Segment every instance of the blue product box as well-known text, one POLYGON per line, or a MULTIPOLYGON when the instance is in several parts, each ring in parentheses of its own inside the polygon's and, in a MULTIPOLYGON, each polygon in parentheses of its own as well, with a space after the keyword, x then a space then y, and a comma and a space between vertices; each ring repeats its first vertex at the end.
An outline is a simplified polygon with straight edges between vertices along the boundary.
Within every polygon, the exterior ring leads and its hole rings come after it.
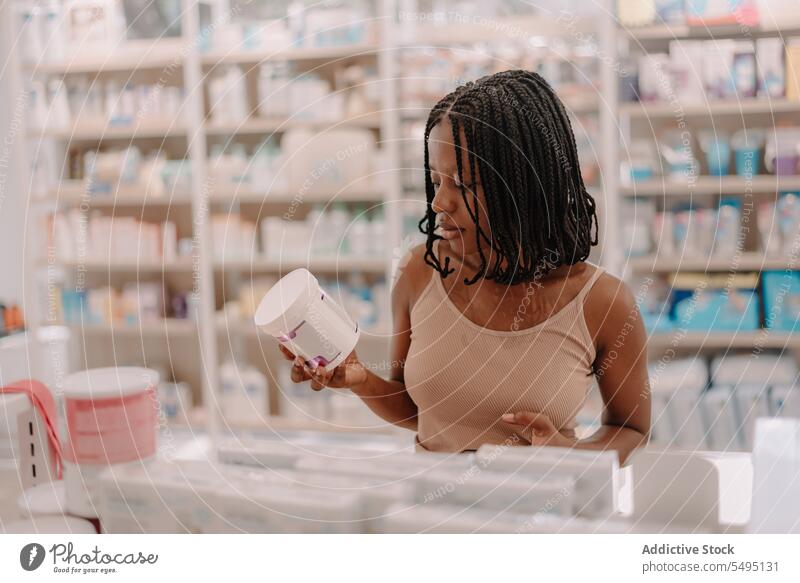
POLYGON ((666 312, 661 313, 643 312, 641 314, 643 323, 648 334, 669 332, 673 330, 674 326, 669 316, 666 312))
POLYGON ((743 274, 734 279, 729 290, 725 290, 727 275, 723 274, 715 275, 679 274, 673 280, 673 320, 677 328, 698 331, 744 331, 757 330, 759 326, 759 298, 756 292, 757 284, 757 274, 743 274))
POLYGON ((89 311, 87 299, 85 291, 81 291, 64 289, 61 293, 62 299, 62 303, 63 319, 66 324, 78 324, 87 323, 89 311))
POLYGON ((762 273, 762 290, 764 306, 766 327, 773 330, 784 331, 800 331, 800 271, 772 271, 762 273))

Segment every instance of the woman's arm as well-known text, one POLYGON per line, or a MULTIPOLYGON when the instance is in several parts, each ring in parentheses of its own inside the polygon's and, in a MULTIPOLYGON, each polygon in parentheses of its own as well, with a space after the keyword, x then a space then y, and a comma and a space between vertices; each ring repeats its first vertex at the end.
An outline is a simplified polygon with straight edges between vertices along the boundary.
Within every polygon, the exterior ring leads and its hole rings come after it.
POLYGON ((623 282, 614 277, 603 274, 587 296, 584 310, 588 329, 595 340, 596 352, 594 367, 604 405, 603 424, 599 430, 587 438, 579 440, 560 434, 547 416, 534 412, 518 412, 504 416, 504 421, 531 428, 532 444, 548 445, 598 450, 617 450, 622 464, 636 448, 646 443, 650 429, 651 406, 647 364, 646 345, 647 335, 634 296, 623 282))
POLYGON ((411 329, 410 320, 409 297, 411 290, 411 276, 404 268, 392 290, 392 302, 393 332, 390 351, 390 380, 385 380, 368 370, 363 382, 351 387, 352 391, 361 398, 372 411, 384 419, 396 425, 413 430, 417 430, 417 407, 406 390, 404 380, 404 366, 410 345, 410 335, 411 329))
POLYGON ((577 447, 589 449, 617 449, 622 464, 636 448, 646 443, 651 428, 651 410, 650 389, 647 364, 647 334, 634 295, 622 281, 609 275, 603 275, 588 295, 585 308, 587 324, 595 339, 596 350, 595 373, 604 405, 603 426, 591 436, 578 442, 577 447))
MULTIPOLYGON (((406 390, 404 380, 404 366, 411 340, 410 312, 411 301, 420 277, 419 268, 420 250, 416 249, 409 253, 399 267, 400 274, 392 290, 392 305, 393 331, 390 352, 390 379, 386 380, 368 369, 358 358, 355 351, 340 365, 330 372, 321 366, 313 371, 304 366, 302 359, 296 358, 292 373, 292 379, 295 383, 311 379, 311 388, 318 391, 325 387, 336 388, 348 388, 361 399, 376 414, 390 423, 412 430, 417 430, 417 407, 406 390)), ((294 358, 285 348, 281 347, 285 355, 294 358)))

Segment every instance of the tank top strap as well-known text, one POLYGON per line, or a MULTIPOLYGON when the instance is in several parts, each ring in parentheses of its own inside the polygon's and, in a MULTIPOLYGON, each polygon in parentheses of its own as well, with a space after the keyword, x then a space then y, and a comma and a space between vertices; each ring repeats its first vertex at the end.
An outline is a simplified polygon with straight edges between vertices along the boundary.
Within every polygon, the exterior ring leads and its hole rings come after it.
MULTIPOLYGON (((430 272, 430 276, 422 290, 416 299, 413 306, 410 306, 410 312, 412 312, 425 301, 428 296, 432 293, 436 293, 439 286, 437 279, 441 277, 437 271, 432 267, 428 266, 430 272)), ((438 239, 433 244, 434 253, 438 255, 438 239)))
POLYGON ((595 268, 593 272, 587 281, 576 296, 576 300, 582 303, 585 299, 586 296, 599 278, 606 270, 601 265, 591 264, 595 268))

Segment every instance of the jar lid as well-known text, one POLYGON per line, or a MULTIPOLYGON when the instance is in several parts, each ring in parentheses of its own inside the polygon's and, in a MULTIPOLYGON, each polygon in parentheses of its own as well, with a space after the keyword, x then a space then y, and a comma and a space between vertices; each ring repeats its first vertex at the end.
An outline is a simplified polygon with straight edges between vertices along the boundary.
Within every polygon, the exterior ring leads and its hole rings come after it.
POLYGON ((87 370, 71 374, 64 380, 63 389, 66 398, 110 398, 133 394, 144 391, 149 388, 155 388, 159 381, 159 375, 156 371, 141 367, 107 367, 87 370))
POLYGON ((265 295, 259 304, 254 317, 255 324, 266 329, 270 334, 277 335, 288 331, 303 319, 309 305, 313 300, 315 294, 321 293, 316 279, 306 268, 297 268, 279 280, 265 295))

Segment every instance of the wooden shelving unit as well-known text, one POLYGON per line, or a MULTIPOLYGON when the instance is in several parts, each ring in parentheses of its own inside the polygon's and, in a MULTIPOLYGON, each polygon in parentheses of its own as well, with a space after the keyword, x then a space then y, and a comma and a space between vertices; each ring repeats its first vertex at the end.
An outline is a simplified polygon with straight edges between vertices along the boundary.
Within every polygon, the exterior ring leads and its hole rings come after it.
POLYGON ((222 270, 244 272, 287 272, 303 266, 313 272, 326 273, 330 274, 356 272, 382 274, 386 272, 388 259, 384 257, 359 257, 337 256, 328 258, 315 256, 306 258, 299 257, 295 258, 263 259, 256 258, 252 259, 236 259, 220 261, 215 261, 215 269, 222 270))
POLYGON ((702 349, 720 351, 738 349, 751 349, 757 346, 766 349, 784 349, 795 350, 800 349, 800 336, 792 334, 761 329, 757 331, 740 331, 732 333, 724 332, 681 332, 677 331, 654 333, 649 338, 648 346, 653 349, 662 350, 673 348, 702 349))
POLYGON ((627 263, 630 268, 639 272, 659 272, 666 273, 678 271, 717 272, 739 271, 744 272, 793 269, 789 259, 785 257, 779 257, 765 256, 759 253, 744 252, 733 256, 712 256, 708 257, 690 255, 663 257, 656 255, 630 258, 627 263))
POLYGON ((377 112, 364 115, 348 119, 333 120, 329 121, 305 120, 301 118, 291 119, 275 119, 252 117, 239 124, 219 123, 210 122, 206 124, 205 132, 210 136, 261 135, 269 135, 282 132, 296 128, 306 128, 321 131, 334 128, 355 127, 380 130, 380 116, 377 112))
MULTIPOLYGON (((657 133, 663 129, 712 127, 717 131, 737 130, 743 128, 774 127, 788 123, 800 126, 800 100, 758 98, 692 103, 680 100, 679 94, 671 103, 647 102, 620 102, 618 106, 620 125, 627 144, 635 137, 655 141, 657 133)), ((800 176, 781 176, 757 174, 750 177, 729 176, 657 177, 622 185, 619 191, 621 196, 634 201, 640 199, 667 207, 700 197, 703 203, 713 201, 713 197, 739 197, 743 200, 772 200, 778 193, 800 191, 800 176)), ((616 35, 621 39, 622 55, 666 51, 671 41, 774 37, 787 37, 800 33, 800 19, 797 15, 781 14, 779 23, 775 20, 779 15, 763 14, 761 26, 690 27, 681 23, 625 28, 618 25, 616 35)), ((742 249, 730 256, 697 256, 694 249, 627 258, 624 262, 625 272, 632 275, 654 274, 664 276, 678 272, 699 272, 729 274, 761 272, 772 270, 797 270, 799 266, 787 256, 766 256, 754 247, 756 237, 742 237, 742 249)), ((800 352, 797 335, 764 330, 732 332, 675 332, 655 333, 649 339, 650 359, 655 361, 676 347, 720 352, 759 348, 800 352)), ((750 229, 756 231, 758 226, 751 224, 750 229)))
POLYGON ((681 115, 687 117, 704 117, 758 115, 771 115, 785 113, 800 113, 800 101, 796 101, 784 99, 745 99, 737 101, 710 101, 706 103, 684 103, 678 102, 674 104, 668 103, 644 102, 620 103, 620 113, 633 118, 650 120, 661 118, 671 118, 681 115))
POLYGON ((748 178, 730 175, 728 176, 698 176, 691 179, 687 178, 674 179, 669 177, 660 177, 632 183, 621 188, 621 193, 625 196, 650 197, 658 197, 704 195, 719 195, 774 194, 779 192, 800 190, 800 177, 790 176, 756 175, 748 178))
MULTIPOLYGON (((301 266, 324 275, 361 273, 390 280, 391 254, 379 257, 247 258, 217 262, 208 222, 209 213, 236 212, 241 204, 263 209, 258 216, 281 216, 286 205, 328 204, 332 202, 365 203, 372 206, 400 199, 400 186, 388 180, 377 189, 355 184, 340 191, 309 191, 298 203, 295 192, 268 190, 268 185, 219 185, 209 178, 208 140, 258 139, 300 127, 321 133, 337 128, 364 128, 375 132, 385 156, 394 161, 398 160, 395 96, 396 47, 390 17, 376 19, 378 42, 343 46, 299 48, 278 51, 214 50, 202 53, 196 41, 200 33, 198 4, 184 0, 181 38, 128 42, 107 53, 81 51, 61 60, 19 65, 19 74, 43 81, 81 75, 91 79, 101 75, 132 79, 135 74, 182 85, 186 94, 178 117, 174 119, 136 119, 128 124, 111 124, 102 119, 83 119, 61 128, 26 128, 25 133, 31 144, 54 143, 60 151, 144 143, 159 145, 168 141, 184 151, 191 170, 191 188, 179 190, 148 189, 144 184, 121 184, 111 192, 92 192, 83 181, 62 181, 40 192, 32 184, 32 232, 41 229, 40 219, 51 212, 73 210, 165 220, 182 222, 183 236, 193 239, 192 256, 168 261, 120 259, 110 252, 107 257, 92 256, 68 261, 48 261, 38 256, 28 261, 26 278, 31 284, 54 267, 66 273, 69 281, 90 277, 98 286, 140 281, 163 282, 168 289, 175 282, 198 296, 199 321, 170 319, 137 323, 71 324, 70 329, 79 342, 102 348, 104 363, 81 360, 87 366, 126 364, 128 359, 166 360, 165 367, 180 358, 184 379, 202 390, 194 395, 201 405, 216 401, 220 364, 228 335, 243 339, 256 348, 273 341, 259 333, 252 324, 219 325, 217 311, 219 294, 241 286, 251 277, 279 274, 301 266), (279 119, 252 117, 238 124, 220 123, 207 116, 203 93, 209 73, 219 66, 235 64, 250 70, 267 61, 289 62, 316 69, 363 62, 373 64, 381 84, 379 110, 347 119, 313 120, 299 118, 279 119)), ((390 205, 386 205, 386 242, 400 242, 399 214, 390 205)), ((200 416, 213 435, 220 430, 219 420, 215 413, 200 416)), ((283 360, 276 354, 262 354, 260 360, 269 369, 283 360)), ((377 9, 387 16, 394 7, 394 0, 381 0, 377 9)), ((33 329, 47 323, 41 314, 28 314, 33 329)), ((292 423, 271 416, 268 426, 292 423)), ((41 230, 29 239, 41 245, 41 230)), ((273 392, 278 375, 269 374, 273 392)), ((236 357, 254 358, 252 353, 236 357)))

